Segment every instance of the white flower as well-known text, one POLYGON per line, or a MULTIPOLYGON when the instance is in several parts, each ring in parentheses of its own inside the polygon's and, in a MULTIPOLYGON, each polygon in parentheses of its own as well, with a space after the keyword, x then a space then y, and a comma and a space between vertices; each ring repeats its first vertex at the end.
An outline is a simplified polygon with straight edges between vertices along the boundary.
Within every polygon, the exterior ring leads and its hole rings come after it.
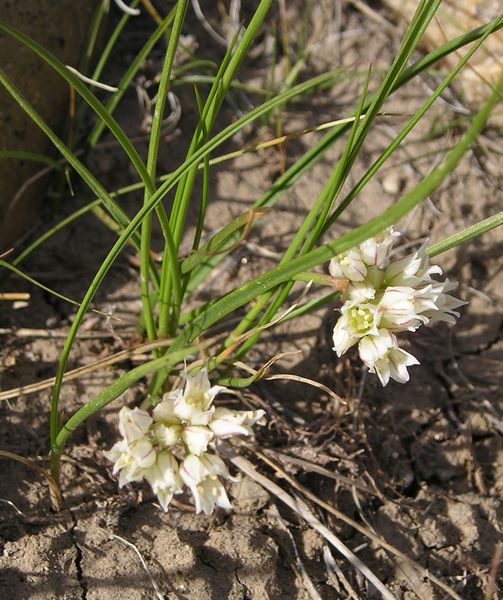
POLYGON ((218 407, 215 411, 208 425, 217 438, 223 439, 238 435, 243 435, 247 436, 252 434, 252 426, 261 421, 265 415, 265 411, 261 410, 253 411, 235 411, 218 407))
POLYGON ((359 282, 350 282, 346 288, 341 294, 341 299, 344 301, 351 301, 357 303, 364 303, 372 301, 376 295, 376 288, 367 278, 363 281, 359 282))
POLYGON ((425 301, 421 296, 420 291, 408 287, 398 286, 386 288, 378 306, 382 309, 381 325, 391 331, 415 331, 423 324, 428 323, 428 318, 421 314, 425 301))
POLYGON ((109 460, 114 463, 113 470, 114 475, 120 472, 119 481, 119 487, 122 487, 126 484, 135 481, 140 481, 143 477, 143 469, 129 450, 128 443, 124 440, 120 440, 108 451, 104 453, 106 457, 109 460))
POLYGON ((359 354, 361 359, 367 366, 372 367, 376 361, 382 358, 396 343, 396 338, 390 331, 381 328, 377 330, 377 334, 363 337, 360 341, 358 347, 359 354))
POLYGON ((190 488, 193 495, 196 507, 196 513, 203 512, 208 515, 212 514, 213 510, 216 505, 227 510, 232 509, 224 487, 218 477, 221 476, 230 480, 230 475, 226 466, 220 457, 206 453, 199 456, 188 455, 180 466, 180 475, 186 485, 190 488))
POLYGON ((382 311, 381 325, 393 331, 415 331, 420 325, 443 321, 453 324, 460 315, 455 309, 467 303, 445 293, 456 288, 457 284, 448 281, 436 282, 432 280, 427 286, 417 289, 401 286, 387 287, 379 303, 382 311))
POLYGON ((334 349, 339 357, 366 335, 377 335, 381 314, 378 306, 374 304, 358 304, 357 302, 347 301, 341 309, 341 316, 334 327, 333 336, 334 349))
POLYGON ((400 234, 389 228, 381 234, 364 242, 357 247, 333 259, 328 267, 333 277, 346 277, 349 281, 342 298, 341 316, 335 325, 333 335, 334 349, 339 357, 357 343, 360 356, 371 372, 376 372, 384 386, 391 378, 403 383, 409 380, 407 367, 418 363, 417 359, 399 347, 394 333, 402 331, 415 331, 422 325, 429 325, 443 320, 453 325, 460 314, 455 310, 466 303, 449 294, 457 285, 448 280, 441 282, 433 279, 431 275, 442 275, 441 267, 430 265, 425 243, 413 254, 399 260, 390 261, 390 255, 393 244, 400 234))
POLYGON ((377 374, 383 386, 386 386, 390 378, 402 383, 406 383, 409 379, 409 375, 407 369, 408 366, 419 364, 419 361, 413 356, 399 347, 395 336, 391 332, 381 329, 378 336, 368 336, 362 339, 359 344, 359 353, 362 360, 369 368, 369 372, 377 374))
POLYGON ((461 315, 455 309, 468 303, 446 293, 457 288, 457 283, 448 281, 448 279, 444 282, 434 282, 424 290, 423 295, 425 302, 429 299, 429 304, 424 307, 422 314, 428 318, 430 324, 440 321, 444 321, 455 325, 456 319, 461 315))
POLYGON ((342 253, 330 261, 329 268, 329 272, 332 277, 339 279, 347 279, 351 281, 363 281, 365 278, 367 273, 367 269, 360 252, 358 248, 353 248, 346 252, 342 253))
POLYGON ((166 422, 155 422, 152 427, 153 434, 158 444, 163 447, 170 448, 176 445, 180 439, 183 429, 182 424, 179 422, 164 423, 166 422))
POLYGON ((368 266, 374 266, 380 269, 385 268, 389 262, 389 255, 395 242, 401 235, 399 232, 395 232, 391 226, 375 237, 365 240, 359 247, 360 252, 363 262, 368 266))
POLYGON ((145 472, 145 477, 151 486, 153 491, 157 496, 163 510, 167 511, 170 502, 174 494, 182 493, 183 487, 183 483, 179 474, 179 467, 178 463, 172 454, 168 451, 162 451, 157 456, 156 462, 145 472))
POLYGON ((183 397, 187 404, 201 411, 205 411, 209 409, 216 396, 220 393, 227 390, 226 388, 221 386, 212 386, 211 387, 206 369, 202 369, 196 376, 185 375, 185 384, 183 392, 183 397))
POLYGON ((360 303, 370 302, 375 299, 378 292, 382 287, 384 276, 384 271, 376 267, 370 266, 367 269, 367 273, 366 278, 362 281, 356 282, 352 281, 348 283, 345 292, 341 296, 344 301, 348 300, 360 303))
POLYGON ((385 269, 384 278, 386 286, 403 286, 417 288, 428 284, 433 281, 431 277, 432 274, 442 275, 442 269, 437 265, 429 265, 429 257, 426 253, 426 241, 416 252, 401 259, 390 263, 385 269))
POLYGON ((226 388, 219 386, 210 386, 207 372, 203 369, 196 377, 186 376, 186 383, 183 390, 175 390, 165 395, 162 400, 155 408, 153 412, 154 423, 153 428, 157 440, 166 447, 174 446, 180 440, 186 447, 188 454, 199 455, 206 451, 210 442, 215 438, 226 438, 236 435, 250 435, 254 424, 261 420, 264 415, 264 411, 233 411, 223 408, 216 408, 212 406, 215 396, 226 388))
POLYGON ((407 366, 417 365, 419 362, 413 355, 398 347, 393 347, 380 359, 375 362, 373 367, 369 368, 370 372, 376 372, 383 386, 386 386, 390 378, 400 383, 405 383, 409 381, 409 375, 407 370, 407 366))
POLYGON ((366 240, 358 246, 340 254, 331 260, 329 266, 329 271, 332 277, 340 279, 347 279, 351 282, 363 282, 368 276, 368 268, 373 267, 382 270, 389 264, 389 255, 393 245, 400 234, 389 227, 376 236, 366 240))
POLYGON ((123 407, 119 413, 119 430, 124 439, 130 444, 145 437, 149 430, 152 421, 152 417, 148 412, 138 408, 130 409, 127 407, 123 407))
POLYGON ((254 424, 261 422, 265 414, 263 410, 251 411, 240 411, 214 407, 213 402, 217 394, 226 389, 220 386, 210 386, 207 371, 203 369, 195 376, 184 375, 184 386, 167 393, 153 411, 152 416, 144 410, 124 408, 119 412, 119 428, 123 438, 104 454, 114 463, 113 473, 120 472, 119 486, 134 481, 147 480, 158 498, 163 510, 167 509, 174 494, 181 493, 184 485, 189 486, 194 497, 197 512, 212 513, 216 505, 230 510, 230 504, 224 486, 218 477, 231 478, 227 468, 221 458, 208 452, 208 446, 222 439, 237 435, 250 435, 254 424), (180 468, 175 454, 183 461, 180 468))
POLYGON ((201 410, 188 402, 180 390, 180 393, 170 393, 165 395, 163 399, 155 408, 153 412, 154 423, 153 428, 156 438, 163 446, 168 447, 174 446, 180 440, 186 445, 190 453, 199 454, 205 451, 214 434, 207 427, 215 409, 208 404, 208 410, 201 410))
POLYGON ((212 431, 207 427, 194 425, 194 426, 189 425, 189 426, 184 427, 181 438, 190 454, 198 455, 206 451, 209 443, 213 439, 214 435, 212 431))
POLYGON ((141 480, 146 469, 152 466, 156 459, 156 454, 149 431, 153 419, 147 412, 137 408, 132 410, 124 406, 119 413, 119 428, 123 438, 112 447, 110 451, 106 452, 105 456, 114 463, 113 472, 115 474, 120 471, 119 486, 121 487, 127 483, 141 480))

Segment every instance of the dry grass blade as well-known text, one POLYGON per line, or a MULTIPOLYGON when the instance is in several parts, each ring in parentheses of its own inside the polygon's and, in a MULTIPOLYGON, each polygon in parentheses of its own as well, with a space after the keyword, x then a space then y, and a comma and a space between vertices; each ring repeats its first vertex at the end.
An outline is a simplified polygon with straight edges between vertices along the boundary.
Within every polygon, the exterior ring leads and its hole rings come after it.
POLYGON ((291 565, 292 569, 302 585, 303 585, 313 600, 322 600, 321 597, 308 574, 299 554, 295 540, 287 525, 281 516, 275 504, 274 503, 268 513, 276 520, 279 527, 290 540, 293 550, 295 562, 295 565, 291 565))
MULTIPOLYGON (((276 137, 254 145, 245 147, 235 151, 210 159, 209 165, 213 166, 222 162, 237 158, 245 154, 258 152, 262 150, 283 144, 286 142, 295 140, 305 135, 326 130, 340 125, 353 123, 356 117, 346 117, 340 119, 334 120, 293 132, 276 137)), ((409 115, 402 113, 396 113, 384 112, 377 115, 383 117, 393 116, 394 117, 405 117, 409 115)), ((359 119, 363 120, 366 115, 361 115, 359 119)))
POLYGON ((260 369, 256 370, 245 363, 241 361, 236 361, 231 364, 246 371, 254 376, 253 382, 260 379, 269 380, 290 380, 307 384, 322 390, 328 394, 333 399, 337 402, 345 405, 348 403, 325 385, 311 379, 292 374, 276 374, 268 376, 265 376, 270 367, 284 357, 301 353, 303 351, 299 350, 280 353, 269 359, 260 369))
POLYGON ((347 477, 333 472, 310 461, 291 456, 287 454, 270 449, 265 449, 264 452, 269 455, 283 462, 287 462, 300 467, 305 471, 314 472, 337 481, 350 488, 356 487, 355 488, 365 493, 375 496, 379 496, 379 494, 371 490, 366 486, 347 477))
MULTIPOLYGON (((15 274, 26 281, 50 294, 75 306, 80 307, 80 303, 72 299, 45 285, 31 276, 17 268, 15 265, 7 262, 0 258, 0 266, 15 274)), ((121 321, 121 319, 109 313, 105 312, 89 307, 89 310, 94 313, 117 321, 121 321)))
POLYGON ((228 43, 226 39, 219 34, 211 25, 206 18, 202 10, 198 0, 191 0, 193 10, 197 18, 200 22, 204 29, 208 32, 210 36, 222 46, 227 47, 228 43))
POLYGON ((384 28, 388 33, 394 37, 396 36, 396 27, 381 14, 372 8, 367 4, 361 0, 350 0, 351 4, 364 15, 368 18, 384 28))
POLYGON ((503 558, 503 542, 500 541, 497 545, 492 559, 489 573, 489 577, 486 589, 484 596, 484 600, 492 600, 493 598, 497 598, 498 586, 497 582, 498 578, 498 571, 503 558))
POLYGON ((124 12, 132 16, 138 16, 141 12, 140 10, 136 8, 132 8, 126 4, 123 0, 114 0, 116 5, 124 12))
POLYGON ((165 600, 165 599, 158 586, 151 572, 142 555, 136 545, 130 542, 126 539, 120 536, 114 534, 110 534, 110 538, 111 537, 120 541, 124 544, 133 549, 137 555, 145 571, 155 593, 157 600, 165 600))
POLYGON ((81 80, 100 89, 111 92, 115 92, 119 91, 119 88, 106 84, 100 82, 86 76, 81 73, 73 67, 69 65, 65 65, 68 70, 69 70, 81 80))
POLYGON ((315 387, 325 392, 333 399, 340 404, 347 405, 347 402, 326 386, 314 380, 300 376, 292 374, 276 374, 265 377, 266 380, 290 380, 295 381, 299 383, 304 383, 313 387, 315 387))
POLYGON ((150 1, 151 0, 140 0, 142 5, 148 13, 153 18, 154 22, 158 25, 162 22, 162 18, 157 11, 150 1))
MULTIPOLYGON (((172 339, 165 339, 139 345, 133 348, 121 351, 117 353, 88 365, 82 366, 67 372, 63 379, 63 383, 71 381, 100 369, 104 368, 125 360, 134 358, 134 357, 154 349, 168 346, 172 343, 172 339)), ((56 378, 52 377, 40 382, 10 389, 0 393, 0 401, 12 399, 19 396, 33 393, 47 389, 53 386, 56 378)))
MULTIPOLYGON (((247 446, 253 453, 276 471, 281 477, 310 500, 339 519, 343 521, 386 550, 410 566, 419 573, 421 578, 428 579, 435 584, 448 595, 456 600, 463 600, 460 596, 449 587, 423 567, 380 537, 372 532, 367 528, 358 523, 328 503, 320 499, 308 489, 299 483, 276 463, 267 456, 256 449, 247 446)), ((419 598, 422 595, 417 594, 419 598)))
POLYGON ((241 335, 233 341, 231 345, 223 350, 218 357, 218 361, 222 361, 232 354, 236 348, 249 338, 257 333, 267 329, 279 323, 284 319, 302 303, 311 288, 312 282, 309 282, 304 289, 297 300, 286 310, 271 321, 261 326, 252 329, 241 335))
POLYGON ((293 496, 289 494, 272 481, 263 475, 259 474, 252 463, 243 457, 238 455, 232 447, 226 445, 224 452, 232 463, 239 469, 275 496, 300 516, 315 530, 321 535, 339 552, 349 561, 351 565, 365 577, 381 594, 385 600, 396 600, 395 596, 388 590, 376 576, 346 545, 315 517, 305 502, 297 496, 293 496))
POLYGON ((236 361, 232 363, 235 367, 240 368, 254 376, 256 381, 265 375, 272 365, 273 365, 284 357, 299 354, 303 351, 297 350, 295 351, 289 351, 278 354, 272 357, 261 367, 257 370, 251 367, 245 363, 241 361, 236 361))
POLYGON ((212 251, 205 252, 205 256, 208 257, 215 256, 221 254, 229 254, 239 247, 246 239, 249 235, 254 224, 255 220, 263 216, 268 212, 268 208, 262 208, 258 209, 251 209, 246 212, 244 216, 246 220, 245 219, 243 230, 241 234, 237 240, 231 244, 229 246, 212 251))
MULTIPOLYGON (((0 328, 0 335, 14 335, 17 339, 22 338, 31 338, 66 339, 67 335, 67 331, 60 330, 36 328, 0 328)), ((100 339, 113 337, 112 331, 84 331, 79 334, 79 339, 100 339)), ((120 338, 124 339, 127 335, 122 331, 120 338)), ((135 337, 136 333, 130 334, 129 338, 135 337)))
POLYGON ((332 555, 329 546, 325 544, 323 551, 323 556, 329 577, 329 581, 331 579, 335 580, 334 585, 337 591, 340 591, 336 582, 340 581, 348 593, 348 597, 352 600, 360 600, 360 599, 340 568, 337 564, 332 555))
POLYGON ((48 484, 52 503, 56 510, 60 510, 62 507, 62 497, 57 483, 49 472, 35 463, 31 460, 27 458, 11 452, 3 450, 0 450, 0 457, 3 457, 17 461, 34 470, 44 478, 48 484))
POLYGON ((12 501, 4 498, 0 498, 0 503, 4 504, 12 508, 19 516, 24 517, 26 516, 12 501))
MULTIPOLYGON (((20 199, 23 195, 26 190, 32 185, 55 169, 55 165, 50 165, 38 171, 33 175, 25 180, 16 193, 12 199, 9 204, 6 212, 3 217, 5 219, 9 218, 14 210, 18 204, 20 199)), ((0 255, 0 258, 2 258, 6 255, 12 251, 12 250, 4 255, 0 255)))
POLYGON ((3 292, 5 293, 0 293, 0 300, 14 301, 23 300, 28 300, 30 299, 30 295, 29 293, 7 292, 3 292))

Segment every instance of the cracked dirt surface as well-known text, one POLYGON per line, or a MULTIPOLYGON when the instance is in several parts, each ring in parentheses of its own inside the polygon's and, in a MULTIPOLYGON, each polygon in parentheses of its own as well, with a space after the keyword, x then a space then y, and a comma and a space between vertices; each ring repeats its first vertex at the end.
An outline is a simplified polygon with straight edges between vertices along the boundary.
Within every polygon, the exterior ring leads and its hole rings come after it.
MULTIPOLYGON (((335 305, 266 333, 247 360, 256 368, 277 352, 301 350, 278 363, 277 370, 315 378, 349 400, 346 414, 319 390, 289 382, 261 382, 254 385, 246 399, 268 411, 269 426, 257 434, 259 446, 309 461, 356 483, 352 486, 287 461, 282 466, 318 497, 369 528, 449 585, 464 600, 493 600, 494 561, 503 523, 503 369, 502 233, 494 230, 479 240, 436 258, 449 277, 460 281, 459 296, 469 301, 456 328, 424 328, 408 339, 408 348, 422 363, 413 369, 407 387, 392 383, 383 390, 374 378, 364 375, 353 353, 338 361, 330 349, 335 305)), ((327 566, 327 546, 320 536, 247 477, 229 487, 234 513, 195 517, 187 497, 164 515, 147 487, 133 485, 119 491, 102 454, 117 438, 117 413, 122 403, 141 402, 145 391, 141 383, 74 433, 61 469, 65 508, 59 515, 52 512, 45 483, 27 466, 2 459, 0 485, 0 597, 7 590, 9 600, 148 600, 159 594, 169 599, 306 600, 311 597, 296 565, 295 549, 316 590, 323 599, 349 597, 342 578, 327 566), (291 539, 280 525, 273 503, 292 534, 291 539)), ((489 149, 498 144, 498 131, 488 127, 478 145, 433 196, 400 225, 406 243, 418 244, 428 233, 433 242, 501 209, 503 158, 489 149)), ((1 324, 7 331, 0 348, 2 390, 52 377, 73 309, 45 293, 30 289, 32 300, 28 309, 2 308, 1 324), (54 338, 15 335, 20 327, 50 331, 54 338)), ((248 241, 200 293, 199 302, 269 268, 270 259, 256 248, 278 253, 291 238, 342 149, 337 145, 255 228, 248 241)), ((448 123, 456 117, 449 104, 439 104, 393 159, 352 205, 329 237, 378 214, 436 164, 453 139, 430 134, 434 123, 448 123)), ((90 315, 72 355, 71 367, 87 364, 137 343, 138 276, 132 253, 126 251, 95 301, 122 319, 112 330, 106 320, 90 315)), ((90 216, 62 232, 27 262, 27 269, 69 296, 78 298, 115 238, 90 216)), ((259 156, 247 155, 213 173, 206 236, 221 226, 225 215, 241 215, 277 175, 279 155, 273 152, 259 156)), ((385 583, 398 600, 442 600, 447 596, 430 581, 329 513, 317 514, 385 583)), ((50 389, 4 402, 0 405, 2 447, 45 465, 48 451, 48 412, 50 389)), ((378 24, 345 7, 345 31, 337 56, 352 66, 371 54, 376 63, 390 56, 394 44, 378 24)), ((306 102, 290 107, 286 114, 291 130, 343 114, 360 93, 355 82, 345 82, 319 98, 318 105, 306 102)), ((81 378, 64 386, 62 406, 67 415, 90 399, 134 363, 128 362, 81 378)), ((111 189, 130 182, 127 166, 119 153, 101 151, 89 158, 111 189)), ((187 99, 179 132, 161 154, 162 170, 169 172, 195 117, 193 102, 187 99)), ((390 139, 389 122, 379 123, 351 179, 350 186, 390 139)), ((333 550, 335 565, 360 599, 375 599, 379 595, 333 550)), ((406 87, 390 104, 389 111, 409 111, 423 94, 414 85, 406 87)), ((137 104, 132 93, 121 110, 133 135, 137 131, 137 104)), ((325 68, 335 50, 324 46, 311 57, 313 69, 325 68)), ((312 134, 286 148, 289 161, 312 144, 312 134)), ((138 210, 140 195, 124 201, 128 211, 138 210)), ((9 279, 9 289, 28 290, 24 284, 9 279)), ((264 70, 251 64, 251 72, 259 82, 264 70)), ((248 133, 250 140, 265 136, 258 128, 248 133)), ((274 479, 275 473, 261 465, 260 469, 274 479)), ((87 198, 78 190, 78 202, 87 198)))

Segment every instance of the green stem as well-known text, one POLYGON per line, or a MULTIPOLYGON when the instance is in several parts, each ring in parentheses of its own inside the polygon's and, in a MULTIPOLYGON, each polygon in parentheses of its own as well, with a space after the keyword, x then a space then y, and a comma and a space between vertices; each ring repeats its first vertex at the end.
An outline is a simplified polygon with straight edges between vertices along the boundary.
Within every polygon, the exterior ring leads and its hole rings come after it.
MULTIPOLYGON (((147 168, 151 181, 155 181, 156 175, 158 151, 163 117, 175 55, 185 15, 188 0, 178 0, 173 25, 169 40, 160 80, 152 123, 147 160, 147 168)), ((156 338, 156 330, 152 308, 149 278, 151 235, 151 213, 147 213, 142 223, 140 251, 140 286, 144 320, 148 337, 151 341, 156 338)), ((162 228, 165 243, 164 248, 170 268, 168 276, 179 282, 180 276, 176 250, 170 225, 163 206, 160 202, 155 209, 162 228)), ((146 187, 144 194, 144 206, 148 204, 154 190, 146 187)), ((179 286, 174 285, 175 299, 179 294, 179 286)))
MULTIPOLYGON (((392 65, 376 93, 366 102, 367 89, 370 77, 370 68, 369 70, 351 128, 351 132, 343 153, 335 169, 289 247, 282 258, 280 264, 288 261, 297 254, 304 254, 312 249, 320 235, 328 215, 346 179, 373 122, 386 99, 391 93, 420 37, 438 7, 440 0, 427 1, 423 0, 417 10, 406 32, 392 65), (360 124, 360 118, 364 112, 365 116, 360 124)), ((255 305, 231 334, 225 345, 230 345, 237 336, 253 326, 259 326, 270 321, 290 292, 292 284, 288 282, 280 289, 259 321, 255 323, 255 318, 260 314, 271 298, 271 293, 262 294, 255 305)), ((243 357, 260 336, 260 332, 247 339, 237 354, 238 357, 243 357)))
MULTIPOLYGON (((211 90, 199 125, 192 140, 187 156, 191 156, 199 147, 202 142, 203 130, 208 136, 211 131, 223 99, 233 80, 269 10, 272 0, 261 0, 252 17, 233 54, 230 53, 234 43, 230 46, 224 60, 225 68, 220 68, 211 90)), ((199 165, 196 163, 181 180, 177 190, 170 220, 173 230, 176 248, 178 248, 182 238, 183 229, 195 179, 199 165)), ((160 328, 167 329, 169 322, 167 303, 172 292, 167 284, 163 300, 164 306, 160 306, 160 328)), ((172 328, 177 326, 180 312, 180 305, 178 301, 173 308, 173 315, 171 320, 172 328)), ((174 279, 170 278, 171 284, 175 283, 174 279)))

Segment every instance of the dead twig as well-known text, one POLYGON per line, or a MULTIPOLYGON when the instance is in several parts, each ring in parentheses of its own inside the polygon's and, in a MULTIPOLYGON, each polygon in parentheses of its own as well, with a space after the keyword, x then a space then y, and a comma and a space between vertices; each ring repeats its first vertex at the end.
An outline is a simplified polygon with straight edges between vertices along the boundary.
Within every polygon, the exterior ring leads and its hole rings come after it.
POLYGON ((286 462, 299 467, 305 471, 314 472, 337 481, 348 487, 350 490, 353 487, 363 492, 374 496, 379 497, 377 493, 372 491, 366 486, 349 478, 334 472, 310 461, 291 456, 287 454, 270 449, 265 449, 264 453, 273 457, 274 457, 282 462, 286 462))

